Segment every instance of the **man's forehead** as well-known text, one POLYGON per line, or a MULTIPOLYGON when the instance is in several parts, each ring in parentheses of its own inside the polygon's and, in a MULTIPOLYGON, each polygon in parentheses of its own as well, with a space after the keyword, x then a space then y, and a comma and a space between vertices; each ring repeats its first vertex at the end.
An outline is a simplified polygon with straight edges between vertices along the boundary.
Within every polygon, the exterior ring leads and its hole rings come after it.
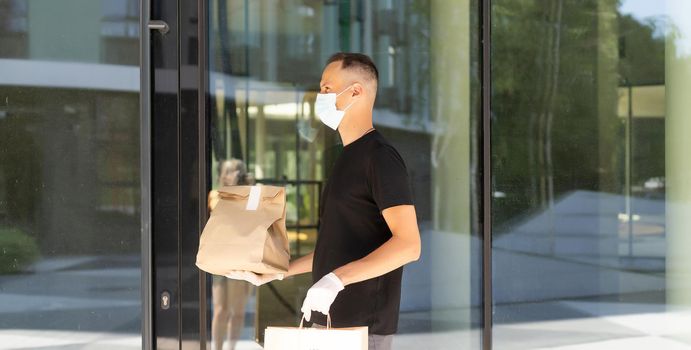
POLYGON ((324 86, 325 85, 334 83, 341 79, 342 74, 339 74, 344 71, 341 68, 341 62, 332 62, 324 68, 321 79, 320 86, 324 86))

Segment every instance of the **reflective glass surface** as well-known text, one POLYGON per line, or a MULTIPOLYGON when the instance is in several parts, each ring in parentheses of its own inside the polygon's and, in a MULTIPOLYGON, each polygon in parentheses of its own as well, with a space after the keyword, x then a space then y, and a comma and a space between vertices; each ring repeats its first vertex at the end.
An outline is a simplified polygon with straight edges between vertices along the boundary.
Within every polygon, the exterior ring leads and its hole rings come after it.
MULTIPOLYGON (((394 349, 479 349, 481 338, 481 243, 478 230, 477 127, 479 118, 478 5, 473 1, 346 1, 274 0, 252 1, 231 0, 209 2, 209 78, 212 161, 212 197, 227 171, 247 172, 252 182, 285 185, 287 192, 287 224, 293 258, 312 252, 317 237, 319 197, 342 146, 337 133, 320 124, 313 111, 323 67, 328 57, 339 51, 354 51, 369 54, 378 66, 380 77, 374 114, 374 126, 400 151, 407 165, 412 184, 423 243, 422 259, 404 269, 399 331, 394 341, 394 349)), ((298 326, 300 304, 312 282, 309 274, 255 288, 214 276, 209 310, 213 350, 236 345, 238 349, 259 348, 252 341, 255 335, 261 340, 266 325, 298 326)))
POLYGON ((691 126, 689 87, 691 79, 691 3, 687 1, 604 0, 600 1, 557 0, 553 1, 501 0, 492 1, 492 188, 494 327, 494 349, 691 349, 691 264, 689 226, 691 194, 688 154, 691 126))
POLYGON ((72 0, 46 1, 0 0, 0 348, 93 348, 104 349, 141 348, 139 120, 139 88, 138 45, 139 2, 130 0, 72 0))

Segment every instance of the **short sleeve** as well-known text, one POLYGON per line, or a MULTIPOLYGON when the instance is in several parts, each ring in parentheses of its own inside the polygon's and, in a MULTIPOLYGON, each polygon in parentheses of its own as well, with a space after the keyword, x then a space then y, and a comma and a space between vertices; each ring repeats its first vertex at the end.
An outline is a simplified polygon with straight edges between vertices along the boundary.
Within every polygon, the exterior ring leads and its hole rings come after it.
POLYGON ((380 211, 382 211, 387 208, 399 205, 413 205, 412 193, 405 163, 399 153, 392 147, 388 145, 383 145, 376 149, 370 158, 369 169, 369 182, 373 197, 380 211))

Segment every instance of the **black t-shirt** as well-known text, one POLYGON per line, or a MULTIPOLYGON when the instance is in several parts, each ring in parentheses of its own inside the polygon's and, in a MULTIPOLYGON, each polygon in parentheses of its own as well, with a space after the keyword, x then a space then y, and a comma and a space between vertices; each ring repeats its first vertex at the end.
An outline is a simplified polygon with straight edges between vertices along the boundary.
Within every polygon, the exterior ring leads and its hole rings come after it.
MULTIPOLYGON (((381 212, 392 206, 413 204, 412 196, 405 163, 394 147, 386 141, 382 135, 375 130, 366 134, 344 147, 334 166, 323 192, 320 207, 320 222, 313 263, 313 281, 317 281, 337 268, 366 256, 391 238, 392 234, 381 212)), ((382 276, 350 285, 340 292, 331 307, 330 312, 333 327, 368 326, 370 334, 386 335, 396 333, 400 304, 402 267, 382 276)), ((318 312, 313 312, 311 320, 322 325, 326 324, 326 317, 318 312)))

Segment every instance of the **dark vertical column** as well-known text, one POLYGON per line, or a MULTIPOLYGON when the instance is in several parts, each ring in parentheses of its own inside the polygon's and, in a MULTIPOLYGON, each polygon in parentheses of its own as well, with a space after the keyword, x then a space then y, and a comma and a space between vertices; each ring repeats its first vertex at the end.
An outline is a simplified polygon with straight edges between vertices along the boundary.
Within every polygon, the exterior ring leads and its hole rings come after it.
POLYGON ((182 349, 195 349, 200 348, 205 322, 204 275, 195 265, 200 233, 206 220, 206 203, 208 184, 206 172, 207 166, 206 127, 204 90, 205 72, 204 65, 205 59, 202 50, 205 15, 199 11, 202 0, 196 1, 179 1, 179 59, 180 89, 179 170, 179 234, 180 248, 179 252, 180 294, 180 333, 182 349))
POLYGON ((151 239, 152 261, 152 306, 153 346, 157 349, 179 349, 180 307, 181 302, 179 289, 178 252, 179 247, 178 234, 180 229, 179 184, 180 180, 178 176, 180 166, 179 143, 180 118, 178 92, 179 88, 178 71, 178 6, 176 1, 152 0, 150 18, 166 22, 170 28, 167 33, 155 31, 150 32, 151 98, 151 191, 152 235, 151 239), (163 306, 163 296, 167 296, 167 303, 163 306))

